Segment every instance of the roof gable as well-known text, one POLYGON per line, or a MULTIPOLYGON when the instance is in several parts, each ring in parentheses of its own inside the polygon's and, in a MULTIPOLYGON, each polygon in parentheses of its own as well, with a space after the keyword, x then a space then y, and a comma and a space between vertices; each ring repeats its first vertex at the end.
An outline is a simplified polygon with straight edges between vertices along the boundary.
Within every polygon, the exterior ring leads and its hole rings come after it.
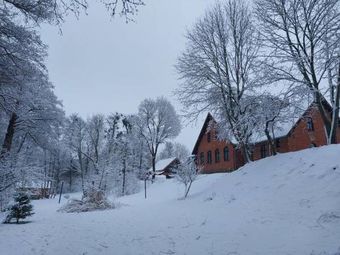
MULTIPOLYGON (((165 169, 177 161, 179 160, 175 157, 171 158, 170 158, 157 161, 155 166, 155 170, 157 171, 161 171, 165 169)), ((149 171, 151 171, 154 169, 150 168, 149 171)))
POLYGON ((216 122, 210 113, 208 113, 205 120, 200 132, 200 133, 195 144, 194 148, 192 152, 193 155, 197 154, 198 147, 201 140, 204 135, 205 134, 209 124, 211 120, 215 121, 216 122))

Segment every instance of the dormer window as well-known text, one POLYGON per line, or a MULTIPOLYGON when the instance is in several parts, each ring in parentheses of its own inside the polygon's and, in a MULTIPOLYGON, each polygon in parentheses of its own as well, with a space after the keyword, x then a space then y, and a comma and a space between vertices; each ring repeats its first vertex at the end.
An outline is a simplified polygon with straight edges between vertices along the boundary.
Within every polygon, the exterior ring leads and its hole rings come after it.
POLYGON ((310 131, 314 131, 314 127, 313 120, 312 118, 308 118, 307 121, 307 130, 310 131))

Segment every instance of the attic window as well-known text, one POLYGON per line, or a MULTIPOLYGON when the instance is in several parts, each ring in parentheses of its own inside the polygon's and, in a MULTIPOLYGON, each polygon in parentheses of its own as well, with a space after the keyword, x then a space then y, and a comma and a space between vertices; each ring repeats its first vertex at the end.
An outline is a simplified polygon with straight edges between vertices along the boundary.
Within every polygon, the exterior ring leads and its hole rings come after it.
POLYGON ((209 133, 211 132, 207 133, 207 142, 210 143, 211 141, 211 133, 209 133))
POLYGON ((314 131, 314 127, 313 120, 312 118, 308 118, 307 121, 307 130, 310 131, 314 131))

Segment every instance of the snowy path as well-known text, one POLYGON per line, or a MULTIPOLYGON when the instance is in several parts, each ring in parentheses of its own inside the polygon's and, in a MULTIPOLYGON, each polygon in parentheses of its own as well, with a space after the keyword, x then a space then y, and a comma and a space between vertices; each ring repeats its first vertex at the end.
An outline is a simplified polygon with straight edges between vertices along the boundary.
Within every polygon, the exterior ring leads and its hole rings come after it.
POLYGON ((178 200, 184 189, 173 180, 153 184, 149 190, 148 199, 144 201, 143 192, 117 200, 124 205, 114 210, 76 214, 56 213, 59 206, 56 200, 43 200, 34 202, 36 214, 32 218, 32 223, 19 225, 0 225, 0 255, 60 254, 64 255, 85 254, 197 254, 223 254, 236 255, 240 254, 277 255, 299 254, 314 255, 333 255, 340 251, 340 145, 281 155, 254 163, 234 173, 203 176, 193 185, 191 196, 186 200, 178 200))

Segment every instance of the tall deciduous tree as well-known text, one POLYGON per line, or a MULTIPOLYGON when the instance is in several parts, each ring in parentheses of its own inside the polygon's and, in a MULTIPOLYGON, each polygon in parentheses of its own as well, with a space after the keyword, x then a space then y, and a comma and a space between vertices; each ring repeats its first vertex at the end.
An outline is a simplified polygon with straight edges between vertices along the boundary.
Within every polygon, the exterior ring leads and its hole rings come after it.
POLYGON ((223 130, 231 131, 225 136, 234 137, 243 149, 245 159, 250 161, 250 152, 248 144, 252 133, 254 123, 251 119, 252 115, 251 111, 254 103, 252 94, 254 88, 257 84, 254 72, 258 49, 258 41, 251 13, 243 1, 229 0, 226 4, 218 3, 205 14, 187 34, 187 48, 179 58, 176 67, 180 77, 183 82, 177 92, 178 97, 188 111, 188 116, 195 117, 202 112, 210 111, 220 118, 220 123, 224 124, 223 130))
POLYGON ((180 119, 171 103, 167 99, 160 97, 155 100, 151 99, 146 99, 140 104, 139 109, 138 115, 136 117, 136 123, 138 127, 138 131, 141 136, 145 141, 149 150, 152 160, 152 168, 155 173, 155 167, 158 150, 160 145, 164 143, 168 140, 177 137, 180 132, 181 128, 180 119))
POLYGON ((328 143, 336 143, 336 131, 339 117, 340 55, 339 47, 340 43, 340 2, 337 0, 256 0, 256 12, 260 25, 259 29, 263 37, 266 46, 264 54, 266 55, 265 64, 266 62, 267 77, 271 82, 288 81, 289 84, 293 84, 307 88, 314 94, 314 98, 324 123, 328 143), (334 112, 329 113, 324 106, 325 96, 325 92, 329 93, 334 112), (329 86, 322 86, 328 82, 329 86))
POLYGON ((168 142, 165 143, 165 146, 161 152, 160 151, 159 158, 160 160, 175 157, 182 161, 186 160, 190 153, 186 146, 180 143, 168 141, 168 142))

